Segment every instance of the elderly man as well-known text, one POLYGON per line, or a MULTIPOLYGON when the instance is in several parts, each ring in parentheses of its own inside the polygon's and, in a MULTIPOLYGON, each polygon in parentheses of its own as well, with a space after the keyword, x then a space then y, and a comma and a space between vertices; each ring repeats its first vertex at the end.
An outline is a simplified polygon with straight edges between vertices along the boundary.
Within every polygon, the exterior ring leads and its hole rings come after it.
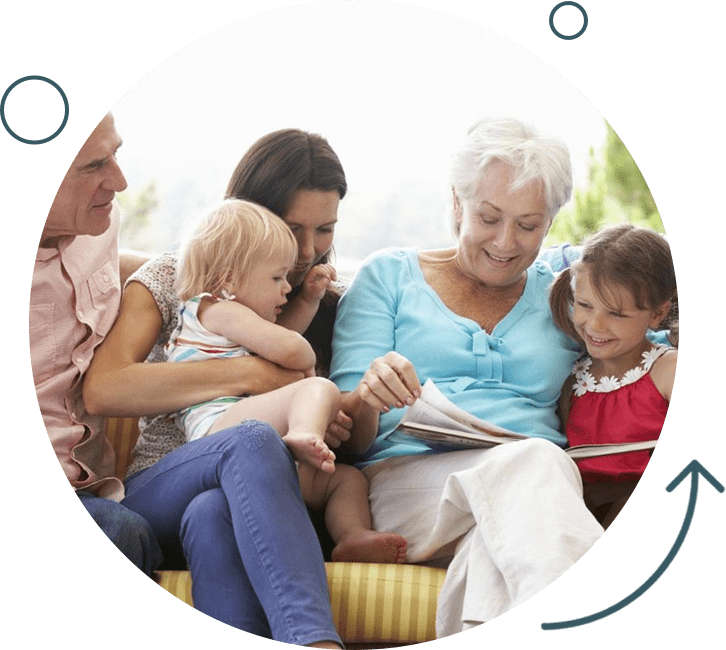
POLYGON ((110 113, 99 124, 80 150, 62 181, 45 223, 36 257, 30 300, 30 346, 33 375, 41 413, 56 454, 70 483, 91 516, 120 550, 148 575, 162 562, 161 551, 150 527, 144 519, 118 503, 123 497, 123 484, 114 475, 114 453, 104 434, 102 420, 86 414, 81 397, 81 382, 95 348, 109 331, 116 317, 120 298, 118 242, 119 214, 114 201, 115 193, 126 189, 126 180, 115 158, 121 142, 110 113))

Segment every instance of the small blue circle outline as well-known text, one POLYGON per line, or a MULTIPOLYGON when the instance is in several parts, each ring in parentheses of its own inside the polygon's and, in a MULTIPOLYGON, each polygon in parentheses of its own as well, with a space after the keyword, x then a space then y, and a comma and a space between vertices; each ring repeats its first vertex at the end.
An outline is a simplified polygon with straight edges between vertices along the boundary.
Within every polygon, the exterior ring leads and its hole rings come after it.
POLYGON ((549 18, 549 25, 554 34, 560 38, 566 40, 574 40, 584 33, 588 25, 588 17, 584 8, 576 2, 568 0, 557 4, 551 12, 549 18), (554 17, 557 11, 564 6, 569 6, 567 5, 576 7, 582 14, 584 22, 582 28, 577 33, 568 36, 561 33, 554 27, 554 17))
POLYGON ((43 144, 57 137, 66 126, 69 116, 69 103, 67 97, 61 87, 55 82, 47 77, 36 75, 30 75, 21 78, 12 83, 5 92, 0 103, 0 117, 3 125, 10 135, 19 141, 26 144, 43 144), (47 137, 39 140, 30 140, 18 135, 11 129, 6 120, 5 113, 5 105, 8 95, 15 87, 24 82, 30 80, 37 80, 46 82, 53 86, 60 94, 64 104, 64 117, 60 126, 54 133, 47 137))

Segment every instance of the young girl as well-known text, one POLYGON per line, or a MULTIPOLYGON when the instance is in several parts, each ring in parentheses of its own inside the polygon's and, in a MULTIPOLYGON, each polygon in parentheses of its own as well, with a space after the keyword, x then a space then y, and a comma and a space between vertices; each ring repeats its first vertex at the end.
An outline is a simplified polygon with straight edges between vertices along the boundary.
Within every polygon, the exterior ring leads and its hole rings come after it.
MULTIPOLYGON (((677 349, 666 345, 655 345, 645 336, 648 331, 664 325, 676 295, 676 282, 669 246, 665 238, 651 230, 630 225, 607 228, 585 241, 581 259, 559 275, 552 288, 550 302, 555 322, 565 333, 584 343, 588 354, 577 361, 562 391, 560 410, 563 426, 570 445, 654 440, 659 437, 671 397, 677 358, 677 349)), ((584 481, 586 503, 606 528, 625 504, 650 459, 650 451, 638 451, 580 460, 578 464, 584 481)))
MULTIPOLYGON (((250 202, 230 198, 204 215, 181 247, 176 286, 181 300, 178 326, 167 345, 168 360, 180 362, 255 354, 286 368, 303 371, 305 379, 262 395, 243 397, 223 397, 179 411, 177 418, 190 442, 250 419, 266 421, 278 431, 298 462, 303 497, 308 506, 325 510, 326 525, 336 545, 331 558, 338 561, 405 562, 406 541, 402 536, 372 531, 367 482, 361 473, 351 466, 335 466, 335 456, 324 441, 326 430, 340 410, 340 394, 336 386, 326 378, 315 377, 315 353, 300 333, 276 324, 291 288, 286 278, 297 258, 297 241, 287 225, 268 210, 250 202)), ((297 300, 289 306, 286 316, 301 332, 307 328, 328 285, 335 275, 330 266, 320 264, 309 271, 297 300)))

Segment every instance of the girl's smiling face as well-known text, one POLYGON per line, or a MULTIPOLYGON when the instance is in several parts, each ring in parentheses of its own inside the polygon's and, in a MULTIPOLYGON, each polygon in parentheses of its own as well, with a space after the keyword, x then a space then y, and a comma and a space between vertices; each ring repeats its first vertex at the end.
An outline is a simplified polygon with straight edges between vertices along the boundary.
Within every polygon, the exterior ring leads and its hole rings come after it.
POLYGON ((576 331, 585 343, 588 352, 594 361, 599 361, 614 374, 621 374, 640 363, 642 352, 650 345, 646 337, 647 330, 657 327, 668 311, 669 301, 653 309, 639 309, 631 291, 621 285, 613 284, 607 287, 607 295, 601 296, 593 287, 590 278, 590 274, 586 265, 582 265, 574 272, 574 297, 572 318, 576 331))

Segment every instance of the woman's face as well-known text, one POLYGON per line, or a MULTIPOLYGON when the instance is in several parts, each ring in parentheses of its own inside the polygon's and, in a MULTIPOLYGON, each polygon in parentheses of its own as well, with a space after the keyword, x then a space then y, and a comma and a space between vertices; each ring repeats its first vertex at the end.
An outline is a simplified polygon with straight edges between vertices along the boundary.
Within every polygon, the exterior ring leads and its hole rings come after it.
POLYGON ((552 221, 547 215, 545 201, 540 183, 531 183, 511 192, 512 170, 507 164, 495 160, 487 169, 479 180, 474 195, 470 199, 462 200, 454 195, 454 216, 459 227, 458 248, 458 259, 463 272, 483 285, 493 288, 508 288, 521 281, 527 268, 535 261, 552 221))
POLYGON ((298 286, 302 281, 305 275, 332 248, 335 227, 337 220, 337 212, 340 199, 337 191, 328 191, 300 189, 294 193, 291 203, 284 220, 291 229, 298 243, 298 255, 297 262, 291 271, 288 280, 293 287, 298 286))

